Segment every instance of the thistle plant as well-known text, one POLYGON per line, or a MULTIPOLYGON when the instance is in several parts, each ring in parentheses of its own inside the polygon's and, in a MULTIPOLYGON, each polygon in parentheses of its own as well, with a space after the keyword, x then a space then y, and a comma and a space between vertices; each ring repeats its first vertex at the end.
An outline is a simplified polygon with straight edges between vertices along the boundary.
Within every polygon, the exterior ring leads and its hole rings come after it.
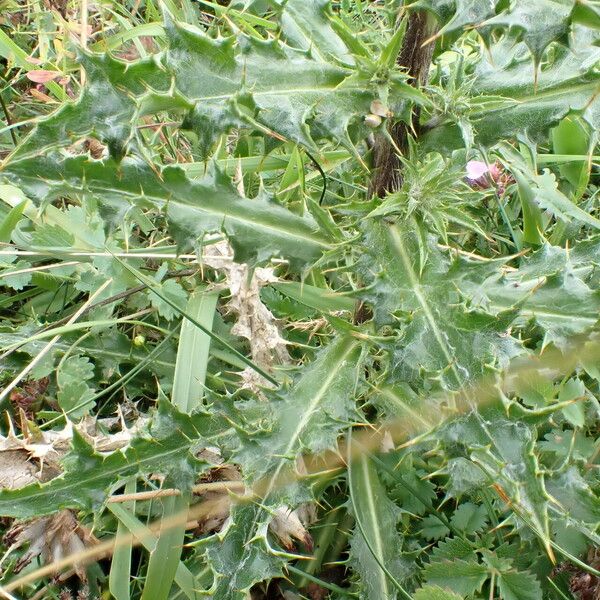
POLYGON ((586 600, 600 595, 598 548, 599 288, 600 245, 595 152, 599 122, 600 6, 593 0, 395 0, 361 1, 297 0, 5 2, 0 19, 1 103, 5 122, 0 131, 0 349, 1 355, 0 504, 3 532, 0 595, 26 598, 245 599, 586 600))

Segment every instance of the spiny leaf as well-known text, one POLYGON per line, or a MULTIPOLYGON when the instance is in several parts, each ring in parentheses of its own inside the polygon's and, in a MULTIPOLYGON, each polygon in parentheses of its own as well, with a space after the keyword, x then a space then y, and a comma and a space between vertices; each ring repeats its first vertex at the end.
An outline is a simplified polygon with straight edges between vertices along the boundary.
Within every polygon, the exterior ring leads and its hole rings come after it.
POLYGON ((518 269, 509 273, 498 272, 474 287, 468 277, 462 281, 463 289, 473 298, 473 305, 494 313, 503 314, 512 307, 519 310, 520 319, 533 319, 544 330, 544 344, 552 342, 562 346, 570 336, 586 331, 596 323, 600 302, 600 296, 588 276, 598 261, 600 246, 598 237, 593 237, 567 250, 547 244, 523 261, 518 269))
POLYGON ((251 587, 258 582, 280 575, 285 561, 271 553, 267 539, 267 530, 269 515, 257 504, 247 503, 234 506, 230 519, 223 530, 211 538, 206 544, 205 555, 214 574, 214 581, 211 591, 211 597, 215 600, 245 600, 251 587))
POLYGON ((170 476, 172 481, 183 489, 190 488, 196 475, 204 470, 206 464, 194 459, 193 449, 202 443, 207 444, 211 436, 218 432, 220 426, 213 414, 199 413, 191 417, 179 413, 166 402, 160 402, 158 410, 144 431, 134 436, 126 449, 112 452, 106 455, 99 454, 78 434, 74 434, 72 451, 64 459, 64 473, 47 483, 30 485, 17 490, 0 490, 0 515, 24 518, 48 514, 63 508, 88 509, 97 508, 106 498, 111 487, 121 478, 126 478, 139 473, 160 473, 170 476))
POLYGON ((548 492, 552 498, 559 502, 560 510, 566 517, 572 518, 587 523, 597 523, 600 519, 600 504, 597 496, 592 490, 589 483, 582 477, 577 468, 573 467, 569 467, 566 471, 554 474, 548 478, 547 483, 548 492))
POLYGON ((490 144, 497 140, 508 139, 524 131, 533 139, 542 139, 546 137, 550 129, 572 110, 581 112, 584 119, 593 127, 597 126, 599 117, 597 90, 600 75, 593 68, 600 54, 595 42, 596 35, 579 29, 574 32, 573 49, 561 46, 556 47, 551 63, 540 72, 535 83, 532 77, 532 65, 523 44, 514 45, 509 38, 491 46, 491 63, 483 54, 475 72, 472 93, 505 98, 499 101, 491 99, 487 107, 483 97, 481 107, 474 106, 470 115, 475 124, 478 137, 483 143, 490 144))
POLYGON ((228 178, 216 171, 201 180, 189 180, 183 170, 176 166, 165 166, 159 174, 139 158, 128 157, 119 162, 109 159, 99 161, 80 156, 67 158, 48 153, 45 157, 14 162, 9 165, 7 173, 37 202, 47 202, 59 195, 91 194, 96 197, 113 222, 121 221, 130 206, 152 206, 166 214, 174 236, 183 248, 192 246, 207 233, 223 230, 230 236, 239 261, 263 260, 273 255, 281 254, 304 260, 318 257, 329 245, 328 239, 309 218, 297 216, 266 198, 247 199, 240 197, 228 178))
POLYGON ((510 31, 516 31, 530 49, 535 61, 535 66, 539 65, 545 50, 554 40, 565 42, 571 26, 571 15, 575 4, 574 0, 537 0, 533 3, 525 2, 513 2, 511 7, 494 17, 486 21, 485 28, 503 27, 510 31))
POLYGON ((550 539, 548 509, 549 498, 534 450, 535 443, 534 432, 524 424, 498 419, 494 421, 493 427, 488 427, 482 419, 475 416, 469 416, 457 420, 444 426, 444 438, 449 442, 464 445, 469 452, 472 460, 481 467, 490 480, 500 485, 502 491, 514 505, 518 514, 539 538, 546 548, 550 547, 550 539))
POLYGON ((271 416, 268 430, 252 435, 242 435, 242 446, 235 452, 236 460, 242 463, 246 476, 253 480, 266 476, 265 492, 267 496, 274 490, 280 476, 295 465, 296 458, 299 452, 319 452, 329 449, 334 443, 338 434, 355 414, 353 395, 360 366, 360 344, 350 336, 340 336, 319 352, 317 358, 304 369, 301 376, 281 398, 273 398, 268 410, 271 416))
POLYGON ((361 598, 368 599, 377 597, 386 600, 393 600, 398 597, 397 591, 384 568, 397 578, 404 576, 400 559, 402 540, 396 529, 397 525, 397 509, 387 496, 386 491, 380 481, 374 465, 367 455, 362 455, 350 466, 351 472, 350 482, 351 487, 352 509, 358 523, 352 537, 350 559, 360 577, 361 598))
POLYGON ((354 64, 354 59, 345 43, 332 28, 330 22, 332 15, 330 0, 275 0, 281 11, 280 19, 282 31, 288 43, 294 47, 318 53, 323 61, 334 57, 342 63, 354 64))
POLYGON ((496 0, 418 0, 410 5, 414 8, 426 9, 434 13, 441 23, 441 27, 437 35, 448 34, 482 22, 487 18, 494 14, 496 0))
POLYGON ((519 343, 504 334, 517 314, 511 310, 495 315, 474 309, 461 301, 456 289, 463 286, 463 281, 472 277, 477 281, 488 269, 494 270, 496 266, 468 264, 459 259, 452 263, 426 240, 422 240, 406 226, 390 225, 374 222, 367 230, 365 241, 368 254, 364 254, 360 260, 367 281, 375 283, 364 296, 373 303, 376 322, 392 323, 392 315, 408 321, 402 332, 402 343, 394 346, 395 377, 417 376, 420 368, 438 375, 445 386, 455 388, 482 374, 483 362, 505 364, 509 358, 519 352, 519 343))

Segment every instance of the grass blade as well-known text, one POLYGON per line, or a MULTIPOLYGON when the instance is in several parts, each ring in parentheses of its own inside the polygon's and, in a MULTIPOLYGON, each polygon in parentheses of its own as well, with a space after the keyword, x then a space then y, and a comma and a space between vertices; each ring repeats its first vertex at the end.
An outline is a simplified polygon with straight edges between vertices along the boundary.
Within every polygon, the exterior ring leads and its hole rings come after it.
MULTIPOLYGON (((204 385, 209 357, 210 337, 189 319, 183 319, 178 349, 172 396, 172 402, 180 411, 190 413, 200 404, 204 393, 204 385)), ((181 522, 175 527, 170 527, 165 530, 161 529, 159 537, 150 557, 145 584, 141 600, 166 600, 177 572, 185 533, 185 522, 181 522)), ((185 312, 192 317, 207 330, 211 330, 219 294, 199 289, 190 295, 185 312)), ((188 511, 190 495, 186 493, 176 497, 169 497, 163 500, 163 519, 170 521, 170 517, 188 511)))

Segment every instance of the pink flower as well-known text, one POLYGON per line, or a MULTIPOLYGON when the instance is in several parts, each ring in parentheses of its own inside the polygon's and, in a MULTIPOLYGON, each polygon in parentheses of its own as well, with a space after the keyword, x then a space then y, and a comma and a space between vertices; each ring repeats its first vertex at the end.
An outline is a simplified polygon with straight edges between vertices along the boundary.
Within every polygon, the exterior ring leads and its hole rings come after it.
POLYGON ((469 161, 466 166, 466 178, 469 185, 474 188, 481 188, 486 189, 492 187, 493 182, 498 182, 502 174, 500 168, 496 163, 489 166, 484 162, 480 161, 469 161))

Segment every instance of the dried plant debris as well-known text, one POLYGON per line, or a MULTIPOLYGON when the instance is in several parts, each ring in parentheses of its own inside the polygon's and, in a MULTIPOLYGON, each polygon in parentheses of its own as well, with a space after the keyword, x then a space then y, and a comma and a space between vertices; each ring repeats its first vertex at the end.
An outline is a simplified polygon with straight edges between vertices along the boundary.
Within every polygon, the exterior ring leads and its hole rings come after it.
POLYGON ((49 377, 45 377, 35 380, 30 380, 23 382, 21 386, 12 391, 9 397, 11 404, 18 410, 23 410, 26 416, 30 419, 34 417, 37 412, 41 407, 43 403, 46 391, 50 382, 49 377))
POLYGON ((40 480, 40 469, 30 459, 27 452, 20 449, 18 449, 0 451, 0 488, 17 489, 36 482, 40 480))
MULTIPOLYGON (((558 575, 564 573, 568 576, 569 590, 576 600, 600 600, 600 578, 572 564, 564 562, 554 570, 554 575, 558 575)), ((600 549, 592 547, 587 551, 586 562, 592 569, 600 570, 600 549)))
MULTIPOLYGON (((260 298, 260 289, 269 284, 278 281, 273 269, 268 267, 257 267, 252 269, 246 264, 238 264, 233 261, 233 250, 228 242, 222 241, 207 247, 202 258, 207 265, 220 271, 225 277, 224 285, 230 290, 230 297, 225 308, 236 316, 236 321, 231 330, 232 334, 240 336, 248 340, 252 359, 257 365, 269 371, 277 364, 288 364, 290 360, 286 341, 281 335, 277 320, 260 298)), ((251 369, 248 368, 241 373, 243 387, 253 390, 270 385, 251 369)))
MULTIPOLYGON (((18 573, 35 558, 39 557, 44 564, 59 561, 67 556, 80 554, 87 547, 97 542, 95 537, 79 523, 74 513, 69 510, 64 510, 50 516, 37 518, 23 522, 15 522, 4 536, 3 542, 10 547, 6 555, 26 545, 27 549, 13 568, 13 572, 18 573)), ((86 575, 85 568, 75 562, 73 566, 79 578, 85 581, 86 575)))
POLYGON ((277 508, 269 525, 269 529, 287 550, 294 550, 294 540, 302 543, 307 552, 313 552, 313 539, 307 529, 308 525, 315 520, 316 515, 316 511, 313 505, 307 504, 293 510, 288 507, 284 506, 277 508))

